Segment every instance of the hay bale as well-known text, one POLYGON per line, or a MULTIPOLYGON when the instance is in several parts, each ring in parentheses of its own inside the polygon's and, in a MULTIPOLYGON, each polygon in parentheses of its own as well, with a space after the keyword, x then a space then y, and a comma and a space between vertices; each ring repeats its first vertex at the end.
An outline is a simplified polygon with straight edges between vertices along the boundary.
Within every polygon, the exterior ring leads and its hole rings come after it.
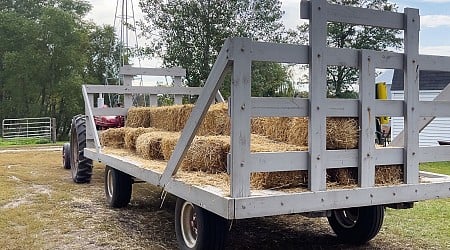
POLYGON ((230 119, 228 115, 228 107, 227 103, 216 103, 218 104, 211 105, 196 135, 202 136, 205 135, 230 135, 230 119))
POLYGON ((290 122, 287 141, 288 143, 300 146, 307 146, 308 144, 308 118, 302 117, 295 117, 290 120, 290 122))
MULTIPOLYGON (((308 146, 308 118, 302 117, 291 118, 285 117, 270 117, 268 118, 256 118, 252 119, 251 127, 252 133, 264 135, 273 140, 284 142, 300 146, 308 146)), ((359 133, 359 129, 358 119, 354 118, 332 117, 328 117, 326 122, 327 132, 326 141, 327 149, 354 149, 358 147, 359 133)))
POLYGON ((379 165, 375 167, 375 184, 378 185, 391 185, 400 184, 404 182, 403 175, 403 165, 379 165))
POLYGON ((343 186, 356 185, 358 182, 358 169, 356 168, 342 168, 338 169, 328 169, 326 170, 327 174, 327 183, 335 183, 336 185, 343 186))
POLYGON ((130 128, 126 127, 124 138, 124 144, 125 148, 133 151, 136 150, 136 141, 139 136, 145 133, 157 131, 157 129, 153 128, 145 128, 141 127, 137 128, 130 128))
MULTIPOLYGON (((196 136, 193 141, 181 165, 182 169, 189 171, 202 171, 210 173, 216 173, 225 172, 227 168, 227 156, 230 150, 230 136, 196 136)), ((294 151, 304 150, 304 147, 301 147, 273 141, 265 137, 256 135, 252 135, 250 148, 251 152, 271 152, 294 151)), ((175 148, 178 138, 174 137, 168 138, 164 137, 161 142, 161 148, 165 160, 169 160, 175 148)))
MULTIPOLYGON (((215 173, 226 172, 227 162, 227 156, 230 149, 229 137, 225 136, 196 136, 194 139, 186 155, 181 164, 181 168, 187 171, 201 171, 209 173, 215 173)), ((166 137, 162 139, 161 146, 164 157, 165 160, 169 160, 174 150, 178 140, 178 138, 168 138, 166 137)))
POLYGON ((111 128, 100 132, 100 142, 102 146, 107 146, 116 148, 120 148, 124 147, 124 137, 126 129, 124 128, 111 128))
POLYGON ((252 189, 269 189, 290 188, 297 187, 307 185, 308 181, 308 176, 307 171, 285 171, 283 172, 269 172, 265 173, 261 172, 251 174, 251 178, 250 182, 252 189))
POLYGON ((128 127, 134 128, 143 127, 150 127, 151 119, 151 108, 147 107, 133 107, 128 110, 128 112, 126 118, 125 126, 128 127))
POLYGON ((183 129, 192 110, 193 105, 176 105, 170 106, 154 107, 150 108, 151 117, 152 117, 150 126, 156 128, 163 130, 175 132, 179 132, 183 129))
POLYGON ((287 117, 268 117, 266 118, 256 118, 252 119, 251 125, 251 129, 252 133, 266 136, 270 139, 282 142, 287 142, 289 137, 289 130, 290 122, 291 118, 287 117))
POLYGON ((354 149, 358 148, 359 136, 359 124, 357 118, 335 117, 328 117, 326 125, 327 130, 326 145, 327 149, 354 149))
POLYGON ((179 133, 155 131, 156 132, 149 132, 142 134, 137 137, 136 144, 136 152, 142 157, 146 159, 153 160, 164 160, 163 154, 161 148, 161 142, 163 138, 176 138, 177 141, 179 137, 179 133))

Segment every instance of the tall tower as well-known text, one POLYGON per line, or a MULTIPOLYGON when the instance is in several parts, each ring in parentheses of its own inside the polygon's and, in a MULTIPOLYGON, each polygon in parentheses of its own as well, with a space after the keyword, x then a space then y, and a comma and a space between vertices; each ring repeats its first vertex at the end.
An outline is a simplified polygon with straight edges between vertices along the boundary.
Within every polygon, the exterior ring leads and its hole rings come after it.
MULTIPOLYGON (((140 68, 141 64, 138 47, 139 48, 135 15, 133 0, 117 0, 114 17, 114 31, 118 37, 118 41, 112 40, 110 47, 110 58, 114 60, 114 56, 113 54, 117 52, 114 46, 119 50, 119 60, 115 61, 115 66, 119 69, 125 65, 137 63, 140 68)), ((123 77, 119 74, 118 74, 112 78, 106 79, 105 85, 123 85, 123 77)), ((117 105, 122 102, 123 97, 119 95, 114 95, 108 94, 108 100, 110 105, 117 105)), ((103 96, 100 96, 98 105, 102 105, 103 100, 103 96)), ((143 85, 142 77, 139 82, 138 84, 143 85)), ((146 99, 144 96, 143 100, 145 103, 146 99)))

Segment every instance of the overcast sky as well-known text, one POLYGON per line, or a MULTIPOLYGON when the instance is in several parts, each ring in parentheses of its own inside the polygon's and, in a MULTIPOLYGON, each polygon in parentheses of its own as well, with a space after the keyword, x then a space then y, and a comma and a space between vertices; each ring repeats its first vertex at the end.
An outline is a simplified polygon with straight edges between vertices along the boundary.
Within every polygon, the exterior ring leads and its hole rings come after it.
MULTIPOLYGON (((402 12, 405 7, 418 8, 421 16, 420 52, 424 54, 445 55, 450 56, 450 0, 395 0, 390 2, 396 3, 399 7, 399 12, 402 12)), ((122 2, 122 0, 89 0, 93 8, 88 18, 99 24, 113 24, 117 2, 122 2)), ((293 28, 301 23, 299 12, 300 0, 281 0, 282 4, 282 9, 285 13, 282 20, 286 27, 293 28)), ((141 19, 142 13, 138 5, 138 0, 128 0, 128 9, 133 4, 136 20, 141 19)), ((150 66, 155 67, 162 62, 154 61, 152 62, 144 62, 145 66, 150 66)), ((140 46, 146 41, 140 40, 140 46)))

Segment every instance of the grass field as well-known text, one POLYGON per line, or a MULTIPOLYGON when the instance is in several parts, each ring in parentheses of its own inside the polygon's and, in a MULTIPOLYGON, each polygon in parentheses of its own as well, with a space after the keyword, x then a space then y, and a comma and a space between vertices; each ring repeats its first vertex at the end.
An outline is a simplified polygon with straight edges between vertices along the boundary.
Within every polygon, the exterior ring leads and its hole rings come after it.
MULTIPOLYGON (((134 184, 131 204, 126 209, 111 209, 106 206, 103 188, 103 176, 104 166, 100 164, 95 165, 93 178, 90 184, 78 185, 72 182, 69 171, 61 167, 61 151, 46 152, 28 151, 0 153, 0 249, 176 249, 173 212, 175 197, 168 197, 161 208, 160 190, 147 184, 134 184)), ((450 221, 450 198, 416 203, 414 209, 404 210, 387 209, 384 226, 378 236, 367 244, 359 247, 339 244, 325 218, 311 219, 296 215, 277 216, 234 221, 232 229, 229 234, 227 249, 409 249, 450 249, 450 231, 448 225, 450 221)), ((450 163, 423 165, 423 169, 447 173, 450 163)))

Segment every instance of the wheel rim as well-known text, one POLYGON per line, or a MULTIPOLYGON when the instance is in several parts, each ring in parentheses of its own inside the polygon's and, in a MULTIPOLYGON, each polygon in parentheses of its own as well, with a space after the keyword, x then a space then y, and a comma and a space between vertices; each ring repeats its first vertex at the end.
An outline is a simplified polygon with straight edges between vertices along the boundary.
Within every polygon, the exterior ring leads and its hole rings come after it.
POLYGON ((183 239, 187 247, 192 248, 196 245, 198 234, 197 216, 194 208, 193 204, 189 202, 185 202, 182 207, 180 216, 181 226, 181 231, 183 239))
POLYGON ((110 199, 113 195, 114 190, 113 181, 113 175, 111 169, 108 169, 107 174, 107 194, 109 198, 110 196, 110 199))
POLYGON ((66 156, 66 150, 64 146, 63 145, 62 156, 62 163, 65 168, 66 166, 66 159, 65 154, 66 156))
POLYGON ((342 227, 347 228, 353 228, 357 222, 359 217, 359 209, 357 208, 351 208, 347 209, 337 210, 333 211, 334 215, 337 221, 342 227))
POLYGON ((71 145, 71 162, 72 178, 75 178, 77 174, 78 170, 79 155, 78 144, 78 139, 76 135, 72 135, 72 139, 73 145, 71 145))

